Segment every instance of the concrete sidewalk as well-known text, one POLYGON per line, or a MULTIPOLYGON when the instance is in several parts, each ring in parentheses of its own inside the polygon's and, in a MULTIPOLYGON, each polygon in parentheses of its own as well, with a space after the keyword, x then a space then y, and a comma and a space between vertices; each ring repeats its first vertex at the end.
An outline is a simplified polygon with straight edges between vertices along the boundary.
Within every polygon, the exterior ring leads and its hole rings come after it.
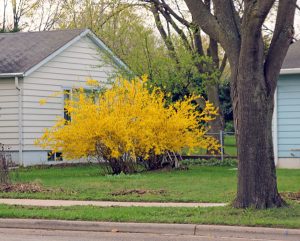
POLYGON ((28 199, 0 199, 0 204, 16 205, 35 206, 51 207, 66 206, 87 206, 89 205, 103 207, 111 207, 115 206, 122 207, 209 207, 226 206, 226 203, 176 203, 172 202, 168 203, 152 202, 125 202, 103 201, 90 201, 68 200, 50 200, 28 199))
POLYGON ((71 221, 31 219, 0 219, 0 229, 22 229, 45 230, 81 231, 96 232, 109 232, 132 233, 164 234, 181 235, 204 236, 214 238, 219 237, 220 239, 227 238, 233 238, 250 240, 280 240, 299 241, 300 233, 300 229, 285 229, 271 228, 251 227, 229 226, 207 225, 183 224, 164 224, 142 223, 127 223, 105 222, 75 221, 71 221))

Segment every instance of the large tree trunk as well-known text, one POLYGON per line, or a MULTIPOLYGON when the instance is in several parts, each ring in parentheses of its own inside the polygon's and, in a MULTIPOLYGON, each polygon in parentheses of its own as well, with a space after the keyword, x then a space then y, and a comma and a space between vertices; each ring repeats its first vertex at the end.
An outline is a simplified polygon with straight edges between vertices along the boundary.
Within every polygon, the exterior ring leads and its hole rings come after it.
POLYGON ((242 88, 246 88, 248 92, 247 94, 240 94, 238 110, 244 110, 238 112, 238 161, 239 159, 238 167, 239 171, 238 176, 238 189, 237 196, 234 206, 242 208, 253 206, 256 208, 280 207, 284 204, 277 190, 276 172, 274 160, 272 137, 272 118, 274 102, 272 97, 266 98, 264 90, 260 89, 254 82, 251 75, 249 76, 247 81, 243 81, 245 84, 240 87, 242 88))
POLYGON ((237 104, 235 116, 236 120, 238 151, 238 167, 239 171, 238 176, 238 190, 234 206, 243 208, 250 207, 260 208, 281 207, 284 203, 279 194, 277 188, 276 173, 273 150, 272 129, 272 119, 274 107, 274 91, 270 90, 266 80, 269 76, 265 73, 264 64, 264 45, 262 36, 260 32, 254 34, 244 31, 242 37, 241 48, 236 75, 236 81, 237 85, 236 94, 233 98, 233 102, 237 104))
POLYGON ((238 148, 238 158, 239 162, 238 175, 238 187, 237 196, 234 206, 244 208, 253 206, 257 208, 279 207, 285 205, 277 190, 275 165, 274 161, 271 124, 274 105, 273 99, 279 73, 289 46, 293 38, 294 32, 293 24, 297 0, 279 0, 276 10, 277 16, 273 35, 270 44, 264 44, 262 34, 262 27, 268 15, 275 5, 275 0, 243 1, 243 13, 238 12, 232 1, 216 0, 199 1, 195 0, 185 0, 195 22, 200 26, 203 31, 222 45, 229 59, 231 70, 231 90, 238 148), (214 12, 209 11, 205 3, 210 4, 212 2, 214 6, 214 12))

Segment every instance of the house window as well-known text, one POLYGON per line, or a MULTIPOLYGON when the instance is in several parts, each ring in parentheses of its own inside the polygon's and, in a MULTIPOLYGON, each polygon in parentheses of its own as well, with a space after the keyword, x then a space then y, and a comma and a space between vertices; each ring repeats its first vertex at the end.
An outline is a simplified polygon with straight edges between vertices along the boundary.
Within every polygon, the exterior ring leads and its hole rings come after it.
POLYGON ((62 153, 60 152, 56 152, 48 151, 48 159, 46 160, 51 161, 63 161, 62 153))
POLYGON ((66 108, 65 107, 65 102, 69 100, 70 100, 71 96, 71 91, 72 93, 71 89, 67 89, 65 90, 64 91, 64 119, 67 121, 71 121, 71 117, 66 108))
MULTIPOLYGON (((84 89, 84 94, 85 92, 86 96, 91 97, 93 100, 95 104, 98 99, 98 95, 100 92, 101 91, 97 89, 93 89, 88 88, 84 89)), ((73 98, 74 98, 73 95, 74 93, 78 92, 78 89, 76 88, 72 88, 74 89, 65 89, 64 92, 64 103, 69 100, 73 98)), ((71 121, 71 119, 72 119, 70 114, 64 106, 64 119, 67 121, 71 121)))

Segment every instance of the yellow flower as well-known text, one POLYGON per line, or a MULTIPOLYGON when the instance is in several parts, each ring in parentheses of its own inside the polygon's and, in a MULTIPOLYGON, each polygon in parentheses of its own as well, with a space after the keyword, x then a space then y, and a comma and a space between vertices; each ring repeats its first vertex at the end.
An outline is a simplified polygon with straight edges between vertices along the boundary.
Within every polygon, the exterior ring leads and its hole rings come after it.
POLYGON ((130 81, 125 79, 119 78, 112 87, 105 92, 92 97, 82 90, 73 93, 73 98, 66 102, 65 107, 73 121, 67 123, 63 118, 59 119, 53 127, 46 130, 43 136, 35 143, 44 148, 50 149, 54 152, 63 152, 64 158, 73 159, 91 156, 100 157, 105 159, 130 157, 134 161, 141 157, 146 159, 153 154, 161 154, 167 151, 180 152, 182 148, 187 147, 192 148, 197 147, 208 148, 213 151, 218 151, 219 145, 215 139, 206 135, 209 128, 205 123, 214 119, 217 114, 217 111, 210 102, 206 102, 206 106, 202 112, 197 111, 197 106, 191 102, 199 96, 186 97, 182 100, 167 106, 165 100, 165 95, 159 88, 155 88, 151 93, 146 87, 147 77, 143 76, 141 79, 137 78, 130 81))
POLYGON ((47 103, 47 100, 45 99, 40 99, 39 102, 40 105, 43 105, 47 103))
POLYGON ((86 82, 87 85, 97 87, 99 86, 99 82, 97 80, 93 79, 88 79, 86 82))

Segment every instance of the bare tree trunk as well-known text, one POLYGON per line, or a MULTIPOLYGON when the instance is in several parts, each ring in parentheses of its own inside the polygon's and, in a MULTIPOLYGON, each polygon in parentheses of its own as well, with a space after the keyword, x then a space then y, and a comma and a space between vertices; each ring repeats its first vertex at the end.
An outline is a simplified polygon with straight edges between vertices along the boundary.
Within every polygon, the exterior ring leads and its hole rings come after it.
POLYGON ((224 121, 222 112, 220 108, 219 90, 218 85, 219 84, 211 85, 208 84, 206 88, 207 95, 208 99, 214 106, 219 108, 219 114, 214 121, 210 122, 210 128, 211 126, 210 132, 213 133, 218 133, 222 130, 224 129, 224 121))
POLYGON ((233 103, 237 104, 235 116, 237 121, 236 122, 238 150, 238 167, 239 171, 238 176, 238 187, 237 196, 234 205, 236 207, 244 208, 252 206, 259 209, 284 206, 284 203, 278 192, 274 159, 272 133, 272 118, 274 107, 274 91, 268 88, 266 78, 268 77, 264 69, 264 44, 261 32, 252 35, 245 31, 242 39, 240 55, 236 75, 237 91, 237 95, 233 96, 233 103))
MULTIPOLYGON (((221 74, 220 72, 218 80, 214 79, 208 81, 206 88, 208 99, 211 102, 219 109, 218 114, 219 114, 214 121, 211 122, 211 132, 216 133, 224 129, 224 120, 223 115, 221 110, 219 90, 219 86, 221 74)), ((220 70, 220 64, 218 43, 212 38, 210 38, 209 47, 206 54, 212 58, 212 67, 211 65, 212 72, 220 70)), ((210 1, 206 3, 210 5, 210 1)))
MULTIPOLYGON (((238 109, 243 111, 238 111, 238 123, 237 127, 238 133, 238 166, 239 170, 238 177, 238 188, 237 197, 234 204, 235 207, 243 208, 253 206, 257 208, 281 207, 284 203, 279 194, 277 189, 276 172, 274 160, 272 137, 272 117, 274 104, 273 97, 266 97, 264 90, 257 87, 250 75, 248 81, 242 81, 245 83, 240 87, 249 93, 239 96, 238 109)), ((261 81, 265 80, 262 77, 261 81)))

